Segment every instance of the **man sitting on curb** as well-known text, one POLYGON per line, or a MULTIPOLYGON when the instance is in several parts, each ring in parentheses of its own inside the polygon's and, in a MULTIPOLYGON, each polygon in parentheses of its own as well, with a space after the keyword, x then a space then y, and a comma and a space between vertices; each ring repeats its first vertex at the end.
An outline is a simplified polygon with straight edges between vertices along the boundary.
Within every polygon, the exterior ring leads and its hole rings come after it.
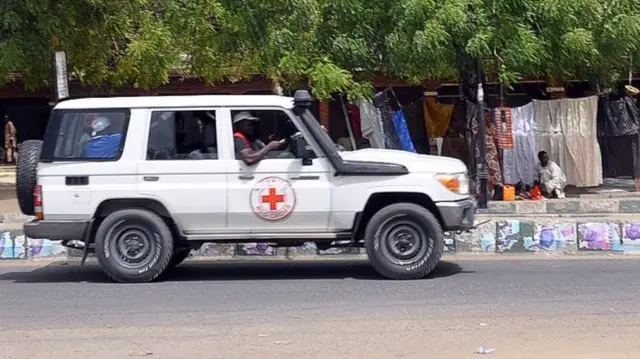
POLYGON ((538 175, 538 179, 537 184, 539 184, 545 196, 549 198, 566 198, 565 195, 564 190, 567 184, 567 179, 560 167, 554 162, 549 160, 549 157, 546 151, 540 151, 538 154, 539 163, 537 167, 538 175))

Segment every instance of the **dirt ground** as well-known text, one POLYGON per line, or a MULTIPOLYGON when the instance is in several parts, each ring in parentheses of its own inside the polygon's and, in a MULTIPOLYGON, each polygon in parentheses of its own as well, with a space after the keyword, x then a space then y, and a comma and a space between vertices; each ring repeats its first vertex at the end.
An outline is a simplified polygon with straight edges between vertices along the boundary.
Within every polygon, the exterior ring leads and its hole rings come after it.
POLYGON ((15 179, 15 167, 9 166, 0 166, 0 213, 18 213, 20 212, 16 198, 15 179))
POLYGON ((485 357, 495 359, 531 359, 552 358, 575 359, 611 359, 637 358, 640 350, 637 334, 640 324, 637 318, 626 315, 610 315, 604 319, 596 315, 549 317, 540 316, 496 317, 494 321, 483 323, 470 312, 448 318, 425 320, 409 316, 403 317, 381 316, 377 318, 366 317, 334 318, 330 315, 312 320, 292 319, 266 322, 223 321, 186 327, 168 325, 147 327, 70 328, 50 330, 0 330, 4 358, 37 358, 60 359, 86 358, 105 359, 139 357, 170 359, 194 358, 240 358, 244 359, 287 358, 320 358, 383 359, 398 358, 417 359, 432 358, 460 359, 485 357), (480 344, 495 349, 494 353, 483 355, 474 353, 480 344))

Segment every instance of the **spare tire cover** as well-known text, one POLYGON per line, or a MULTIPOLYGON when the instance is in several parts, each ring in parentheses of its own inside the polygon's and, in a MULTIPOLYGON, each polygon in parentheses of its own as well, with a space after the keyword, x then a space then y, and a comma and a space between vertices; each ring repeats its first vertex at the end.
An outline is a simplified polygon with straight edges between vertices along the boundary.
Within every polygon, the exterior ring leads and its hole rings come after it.
POLYGON ((22 213, 26 215, 35 215, 33 200, 33 190, 37 183, 37 165, 39 161, 42 145, 42 141, 38 140, 28 140, 23 142, 19 145, 18 152, 16 183, 17 199, 22 213))

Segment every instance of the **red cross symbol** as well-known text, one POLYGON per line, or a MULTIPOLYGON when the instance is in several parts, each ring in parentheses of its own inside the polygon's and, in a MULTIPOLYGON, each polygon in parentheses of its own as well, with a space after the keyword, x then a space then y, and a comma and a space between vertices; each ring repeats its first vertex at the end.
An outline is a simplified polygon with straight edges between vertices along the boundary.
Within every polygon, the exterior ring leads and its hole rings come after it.
POLYGON ((271 211, 275 211, 277 208, 277 204, 280 203, 284 202, 284 195, 278 195, 275 188, 269 188, 269 194, 265 196, 262 196, 262 203, 268 203, 271 211))

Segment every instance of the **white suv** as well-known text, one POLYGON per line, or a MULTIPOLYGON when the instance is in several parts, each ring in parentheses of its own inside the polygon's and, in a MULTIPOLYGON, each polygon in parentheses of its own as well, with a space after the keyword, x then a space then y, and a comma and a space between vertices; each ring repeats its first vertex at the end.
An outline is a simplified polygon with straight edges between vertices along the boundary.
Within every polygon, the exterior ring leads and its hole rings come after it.
POLYGON ((312 99, 308 91, 296 91, 294 98, 268 95, 217 96, 176 96, 74 99, 61 102, 53 110, 43 141, 26 141, 21 145, 18 169, 18 199, 23 212, 37 218, 24 226, 26 237, 59 240, 64 244, 81 243, 86 252, 94 250, 100 266, 111 279, 120 282, 147 282, 155 279, 169 268, 182 262, 192 250, 207 242, 266 242, 278 245, 292 245, 312 241, 323 247, 338 241, 349 241, 352 246, 365 247, 373 267, 386 278, 405 279, 424 277, 438 264, 443 250, 443 231, 473 228, 476 202, 469 194, 469 182, 465 165, 457 159, 416 154, 397 150, 369 149, 341 153, 311 113, 312 99), (263 141, 275 138, 283 143, 282 147, 251 166, 235 157, 233 119, 240 112, 259 120, 263 141))

